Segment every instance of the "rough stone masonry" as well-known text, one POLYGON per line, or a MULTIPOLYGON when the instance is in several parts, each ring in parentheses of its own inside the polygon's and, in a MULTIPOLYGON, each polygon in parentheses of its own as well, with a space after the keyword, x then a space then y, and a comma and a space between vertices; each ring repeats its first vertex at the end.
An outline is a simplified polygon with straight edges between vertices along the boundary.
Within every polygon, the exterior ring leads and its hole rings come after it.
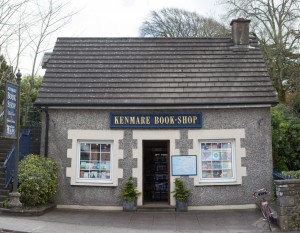
POLYGON ((300 230, 300 179, 292 179, 290 180, 281 180, 275 181, 276 187, 277 204, 278 224, 282 231, 300 230))

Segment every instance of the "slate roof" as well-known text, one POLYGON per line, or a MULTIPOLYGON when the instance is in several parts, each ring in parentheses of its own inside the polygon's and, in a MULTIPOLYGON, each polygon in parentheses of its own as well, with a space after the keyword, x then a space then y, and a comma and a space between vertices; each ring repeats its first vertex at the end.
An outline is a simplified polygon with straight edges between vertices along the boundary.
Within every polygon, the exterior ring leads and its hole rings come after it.
POLYGON ((248 51, 233 51, 231 38, 58 38, 52 54, 47 63, 47 67, 43 82, 35 104, 42 106, 152 106, 198 106, 221 105, 234 105, 273 104, 277 102, 273 86, 267 73, 264 61, 256 40, 252 38, 250 44, 253 48, 248 51))

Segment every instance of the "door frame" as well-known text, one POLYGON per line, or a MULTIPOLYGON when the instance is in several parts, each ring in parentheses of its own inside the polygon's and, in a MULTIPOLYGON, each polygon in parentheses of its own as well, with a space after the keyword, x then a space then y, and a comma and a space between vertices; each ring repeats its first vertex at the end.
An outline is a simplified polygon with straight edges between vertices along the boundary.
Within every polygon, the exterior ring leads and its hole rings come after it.
MULTIPOLYGON (((142 140, 142 170, 143 168, 142 177, 142 204, 149 203, 144 201, 144 194, 145 176, 145 163, 144 165, 145 159, 145 147, 147 143, 152 144, 153 144, 152 148, 158 148, 162 146, 159 146, 159 143, 164 143, 165 148, 166 146, 167 162, 167 168, 168 186, 168 192, 167 194, 168 198, 167 203, 169 206, 171 202, 170 191, 171 190, 170 185, 171 176, 170 169, 170 162, 171 164, 170 157, 170 140, 161 139, 159 140, 149 140, 145 139, 147 140, 142 140), (154 145, 157 144, 157 146, 154 145)), ((163 201, 162 203, 164 203, 163 201)))

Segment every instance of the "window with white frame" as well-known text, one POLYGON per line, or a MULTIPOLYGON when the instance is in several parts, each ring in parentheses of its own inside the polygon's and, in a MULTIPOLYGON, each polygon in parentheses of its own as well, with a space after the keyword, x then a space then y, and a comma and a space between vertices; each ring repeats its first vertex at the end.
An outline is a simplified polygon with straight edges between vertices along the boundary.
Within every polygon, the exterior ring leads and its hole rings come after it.
POLYGON ((235 145, 234 141, 219 140, 215 141, 204 141, 200 142, 200 167, 199 165, 200 170, 199 175, 200 173, 200 182, 232 182, 236 180, 235 154, 235 145))
POLYGON ((79 142, 78 149, 79 153, 78 158, 77 180, 81 182, 110 182, 112 179, 112 165, 111 167, 112 161, 112 143, 104 142, 79 142))

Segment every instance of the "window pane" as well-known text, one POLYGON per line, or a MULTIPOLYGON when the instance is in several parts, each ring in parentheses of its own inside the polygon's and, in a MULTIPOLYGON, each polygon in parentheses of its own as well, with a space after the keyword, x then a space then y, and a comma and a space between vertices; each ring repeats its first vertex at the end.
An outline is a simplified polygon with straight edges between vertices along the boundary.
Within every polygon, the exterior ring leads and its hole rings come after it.
POLYGON ((111 144, 91 143, 80 143, 80 163, 79 178, 83 180, 111 180, 111 144))
POLYGON ((81 147, 80 151, 81 149, 80 156, 80 160, 87 161, 85 160, 89 160, 90 156, 90 144, 85 143, 83 144, 82 142, 80 149, 81 147))
POLYGON ((205 143, 201 143, 200 160, 201 160, 200 173, 200 178, 206 180, 218 180, 234 178, 233 171, 232 145, 232 142, 209 142, 205 143))

